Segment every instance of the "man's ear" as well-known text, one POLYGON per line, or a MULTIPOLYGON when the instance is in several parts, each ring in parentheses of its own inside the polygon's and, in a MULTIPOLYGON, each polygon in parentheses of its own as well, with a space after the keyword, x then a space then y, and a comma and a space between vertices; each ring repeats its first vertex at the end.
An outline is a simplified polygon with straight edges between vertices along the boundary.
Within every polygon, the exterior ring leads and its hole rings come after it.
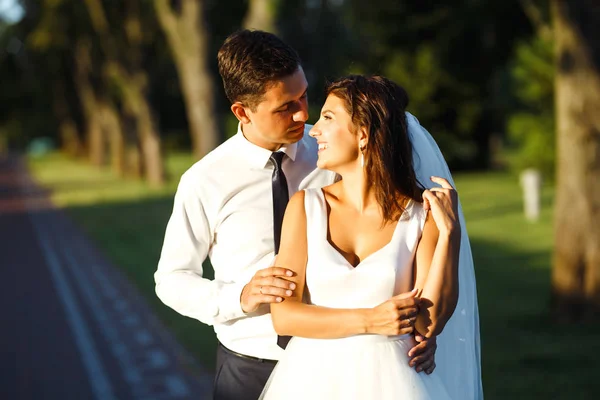
POLYGON ((247 124, 251 123, 251 121, 249 117, 247 111, 247 109, 240 101, 233 103, 230 108, 233 113, 239 121, 243 124, 247 124))

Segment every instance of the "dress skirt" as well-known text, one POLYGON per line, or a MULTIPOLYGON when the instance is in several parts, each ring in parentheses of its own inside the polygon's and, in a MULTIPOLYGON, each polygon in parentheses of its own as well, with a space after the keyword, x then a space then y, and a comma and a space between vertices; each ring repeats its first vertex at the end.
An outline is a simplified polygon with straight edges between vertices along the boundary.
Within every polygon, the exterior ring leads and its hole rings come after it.
POLYGON ((441 400, 450 399, 440 379, 434 372, 430 376, 423 372, 417 373, 409 364, 408 352, 416 343, 412 335, 393 336, 371 335, 358 335, 340 339, 310 339, 295 337, 290 341, 282 358, 275 368, 261 395, 261 399, 270 400, 311 399, 344 400, 359 399, 396 400, 400 399, 413 400, 424 400, 428 399, 441 400))

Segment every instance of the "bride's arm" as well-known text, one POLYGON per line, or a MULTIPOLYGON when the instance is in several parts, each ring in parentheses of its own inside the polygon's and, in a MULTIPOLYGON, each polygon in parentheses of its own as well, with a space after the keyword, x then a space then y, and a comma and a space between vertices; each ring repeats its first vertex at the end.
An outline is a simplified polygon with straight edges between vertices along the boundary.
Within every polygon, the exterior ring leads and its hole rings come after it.
POLYGON ((304 191, 299 191, 290 200, 287 207, 283 223, 280 250, 276 260, 276 265, 294 271, 294 276, 290 278, 296 285, 294 296, 287 298, 282 303, 271 303, 272 320, 276 331, 279 335, 297 336, 311 338, 340 338, 365 333, 376 333, 390 335, 408 333, 412 332, 411 322, 407 319, 416 312, 414 298, 395 298, 377 307, 370 309, 336 309, 306 304, 302 302, 302 297, 305 287, 305 276, 307 260, 307 232, 306 215, 304 205, 304 191))
POLYGON ((457 200, 448 197, 442 200, 431 201, 431 210, 427 216, 421 239, 418 246, 415 261, 415 287, 421 291, 420 309, 415 324, 415 330, 425 337, 438 336, 454 312, 458 299, 459 290, 458 277, 458 267, 460 244, 460 227, 452 214, 457 200), (439 222, 434 221, 436 216, 439 222))

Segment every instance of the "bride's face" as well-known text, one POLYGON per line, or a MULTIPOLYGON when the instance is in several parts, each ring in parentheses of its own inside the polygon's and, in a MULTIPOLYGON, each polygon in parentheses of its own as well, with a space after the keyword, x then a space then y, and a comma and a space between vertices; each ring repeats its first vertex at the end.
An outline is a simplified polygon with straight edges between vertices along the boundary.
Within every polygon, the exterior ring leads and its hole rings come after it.
POLYGON ((356 128, 352 122, 351 117, 347 111, 342 100, 334 95, 329 95, 321 111, 320 118, 310 131, 311 136, 316 139, 319 146, 317 166, 322 169, 332 170, 337 172, 342 168, 359 165, 359 159, 360 155, 359 146, 359 139, 356 133, 356 128))

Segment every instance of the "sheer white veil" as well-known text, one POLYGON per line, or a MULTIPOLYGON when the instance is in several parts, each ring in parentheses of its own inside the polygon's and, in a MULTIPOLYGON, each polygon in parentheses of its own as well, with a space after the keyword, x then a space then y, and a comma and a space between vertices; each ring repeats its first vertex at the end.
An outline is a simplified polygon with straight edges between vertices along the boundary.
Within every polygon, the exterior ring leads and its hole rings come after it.
MULTIPOLYGON (((473 260, 462 208, 459 202, 460 221, 462 232, 459 265, 459 300, 454 313, 437 339, 438 347, 436 353, 436 372, 442 379, 452 399, 483 399, 483 391, 481 379, 480 344, 478 305, 473 260)), ((429 178, 433 175, 446 178, 455 188, 453 180, 446 162, 434 139, 412 114, 406 112, 409 137, 413 147, 413 163, 417 178, 421 184, 428 188, 436 186, 429 178)))

